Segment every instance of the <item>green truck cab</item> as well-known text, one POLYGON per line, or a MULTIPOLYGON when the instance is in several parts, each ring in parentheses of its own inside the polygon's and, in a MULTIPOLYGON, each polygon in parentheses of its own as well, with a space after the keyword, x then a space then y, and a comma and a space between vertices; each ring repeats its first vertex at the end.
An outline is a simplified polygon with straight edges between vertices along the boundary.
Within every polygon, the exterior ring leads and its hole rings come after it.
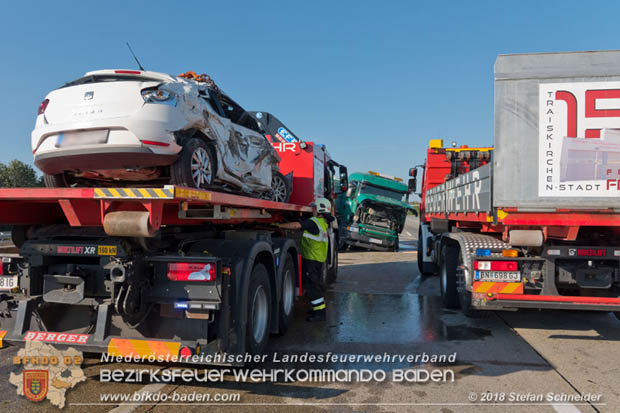
POLYGON ((397 250, 399 245, 398 234, 402 232, 408 212, 415 209, 408 202, 409 188, 399 178, 391 177, 370 171, 366 173, 354 173, 349 175, 349 182, 347 191, 339 194, 336 203, 336 208, 340 232, 340 247, 344 249, 347 245, 383 251, 392 250, 397 250))

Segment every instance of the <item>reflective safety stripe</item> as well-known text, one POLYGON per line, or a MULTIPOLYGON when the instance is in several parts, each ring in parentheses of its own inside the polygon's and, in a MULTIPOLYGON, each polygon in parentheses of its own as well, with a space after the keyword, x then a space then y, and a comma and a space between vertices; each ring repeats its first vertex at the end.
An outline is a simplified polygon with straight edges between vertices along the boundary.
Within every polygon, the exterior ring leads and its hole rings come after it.
POLYGON ((313 311, 316 311, 321 310, 326 308, 326 307, 325 303, 313 307, 313 311))
POLYGON ((320 304, 324 302, 324 298, 322 297, 320 298, 319 298, 315 300, 311 301, 312 306, 313 305, 317 305, 320 304))

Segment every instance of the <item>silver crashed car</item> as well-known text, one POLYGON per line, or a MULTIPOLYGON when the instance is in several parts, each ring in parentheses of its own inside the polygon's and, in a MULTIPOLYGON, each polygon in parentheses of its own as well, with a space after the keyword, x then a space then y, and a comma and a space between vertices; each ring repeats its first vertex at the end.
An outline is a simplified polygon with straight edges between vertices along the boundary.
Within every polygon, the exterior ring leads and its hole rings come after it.
POLYGON ((291 188, 290 181, 277 171, 280 158, 253 118, 213 83, 208 76, 189 72, 176 76, 156 72, 132 70, 101 70, 91 72, 49 93, 40 105, 31 143, 35 165, 43 171, 46 186, 53 187, 96 185, 152 185, 171 184, 199 188, 224 188, 282 202, 288 201, 291 188))

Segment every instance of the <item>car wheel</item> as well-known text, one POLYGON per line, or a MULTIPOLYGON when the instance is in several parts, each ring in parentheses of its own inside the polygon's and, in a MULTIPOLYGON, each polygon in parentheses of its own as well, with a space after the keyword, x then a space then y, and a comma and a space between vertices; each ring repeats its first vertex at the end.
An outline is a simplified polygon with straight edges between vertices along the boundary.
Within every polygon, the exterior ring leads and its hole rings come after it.
POLYGON ((47 188, 56 188, 69 187, 70 185, 67 178, 65 173, 56 174, 52 175, 46 174, 43 175, 43 182, 47 188))
POLYGON ((288 202, 290 197, 290 190, 284 176, 279 172, 273 170, 272 174, 271 193, 270 200, 277 202, 288 202))
POLYGON ((264 265, 257 263, 252 272, 248 294, 247 311, 248 309, 246 339, 246 350, 252 354, 260 354, 265 351, 269 338, 270 329, 271 307, 271 291, 268 273, 264 265))
POLYGON ((295 268, 292 256, 288 254, 284 266, 282 282, 281 295, 279 314, 279 330, 280 334, 284 334, 287 331, 288 327, 292 321, 294 315, 295 297, 295 268))
POLYGON ((216 166, 214 158, 213 150, 203 139, 193 138, 186 141, 178 159, 171 167, 171 183, 175 185, 198 188, 205 188, 213 184, 216 173, 216 166))

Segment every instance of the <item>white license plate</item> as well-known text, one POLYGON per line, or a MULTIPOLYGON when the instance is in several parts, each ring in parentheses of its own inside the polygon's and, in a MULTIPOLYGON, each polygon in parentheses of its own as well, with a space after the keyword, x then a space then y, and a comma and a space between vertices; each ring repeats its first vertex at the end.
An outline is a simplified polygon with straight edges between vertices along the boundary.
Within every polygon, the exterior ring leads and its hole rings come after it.
POLYGON ((376 244, 380 244, 380 246, 383 242, 382 240, 370 238, 369 240, 370 242, 376 244))
POLYGON ((475 281, 485 281, 508 282, 521 282, 521 276, 520 272, 500 271, 476 271, 475 277, 475 281))
POLYGON ((100 130, 76 131, 59 133, 56 145, 58 147, 66 147, 86 145, 106 143, 108 136, 109 130, 105 129, 98 129, 100 130))
POLYGON ((0 290, 11 290, 18 287, 18 277, 16 276, 0 276, 0 290))

